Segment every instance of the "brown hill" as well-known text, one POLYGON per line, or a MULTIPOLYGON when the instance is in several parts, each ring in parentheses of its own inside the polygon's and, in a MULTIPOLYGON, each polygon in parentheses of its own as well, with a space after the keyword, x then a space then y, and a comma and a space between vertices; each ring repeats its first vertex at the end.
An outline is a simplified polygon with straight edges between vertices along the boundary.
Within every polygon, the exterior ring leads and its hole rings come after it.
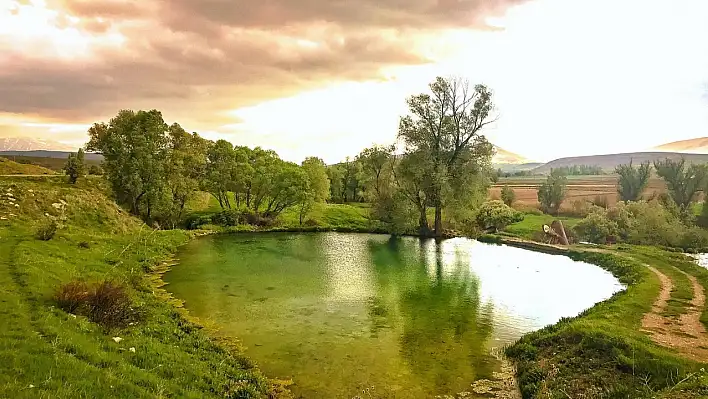
POLYGON ((562 158, 549 162, 533 170, 534 173, 543 174, 549 173, 552 168, 567 167, 578 165, 599 166, 604 170, 610 172, 617 166, 621 164, 627 164, 631 161, 635 164, 648 161, 651 162, 668 158, 673 159, 685 158, 687 162, 694 163, 708 163, 708 154, 683 153, 675 152, 636 152, 634 153, 625 153, 574 157, 562 158))
POLYGON ((492 160, 493 164, 524 164, 534 162, 522 156, 503 149, 495 145, 494 147, 496 152, 492 160))
POLYGON ((699 138, 677 141, 661 145, 656 147, 651 150, 655 151, 660 151, 683 152, 693 153, 704 154, 708 153, 708 136, 699 138))

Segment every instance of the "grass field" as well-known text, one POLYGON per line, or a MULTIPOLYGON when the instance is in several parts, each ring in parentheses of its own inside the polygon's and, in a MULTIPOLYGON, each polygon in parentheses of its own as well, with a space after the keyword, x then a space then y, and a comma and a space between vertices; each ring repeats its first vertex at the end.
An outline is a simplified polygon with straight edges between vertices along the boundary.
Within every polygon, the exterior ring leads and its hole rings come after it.
POLYGON ((216 341, 198 326, 186 320, 180 311, 162 297, 151 281, 152 271, 188 239, 188 234, 182 230, 154 231, 129 215, 104 195, 98 179, 84 179, 75 187, 60 178, 18 178, 0 178, 0 315, 5 322, 0 324, 0 398, 93 398, 100 397, 133 398, 177 397, 184 398, 262 398, 279 397, 280 386, 262 375, 240 352, 234 343, 223 344, 216 341), (103 328, 84 317, 68 314, 55 306, 52 296, 58 286, 75 279, 89 281, 114 280, 127 285, 135 309, 141 316, 137 322, 124 328, 103 328), (46 222, 46 214, 61 218, 63 226, 50 241, 42 241, 36 238, 37 229, 46 222), (112 337, 123 338, 117 343, 112 337))
MULTIPOLYGON (((581 200, 592 201, 597 197, 606 198, 609 205, 617 203, 617 175, 600 175, 598 176, 568 176, 568 193, 561 209, 571 209, 573 201, 581 200)), ((539 205, 537 198, 537 189, 546 178, 542 176, 531 176, 529 177, 521 177, 501 178, 491 189, 489 194, 491 198, 499 199, 501 189, 505 184, 514 189, 516 196, 516 203, 523 206, 535 207, 539 205)), ((652 177, 644 194, 645 198, 655 193, 666 192, 665 183, 660 178, 652 177)))
POLYGON ((24 164, 13 161, 3 157, 0 157, 0 175, 52 175, 57 173, 55 171, 44 167, 31 164, 24 164))

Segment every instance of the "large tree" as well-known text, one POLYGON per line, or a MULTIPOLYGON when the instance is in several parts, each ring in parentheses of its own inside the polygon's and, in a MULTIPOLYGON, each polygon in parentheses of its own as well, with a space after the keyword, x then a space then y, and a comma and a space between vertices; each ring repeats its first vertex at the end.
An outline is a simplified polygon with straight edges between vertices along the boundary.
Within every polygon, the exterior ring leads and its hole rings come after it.
POLYGON ((615 173, 619 174, 618 184, 617 188, 619 196, 622 201, 636 201, 640 199, 648 184, 651 173, 651 166, 649 162, 645 162, 641 164, 637 168, 633 167, 631 159, 629 164, 620 165, 615 168, 615 173))
POLYGON ((307 184, 306 189, 300 199, 299 210, 299 221, 302 226, 305 216, 309 213, 315 203, 321 203, 326 201, 330 196, 330 182, 327 173, 327 167, 322 159, 315 157, 308 157, 303 161, 301 166, 307 177, 307 184))
POLYGON ((114 194, 119 202, 127 204, 133 214, 140 215, 148 220, 152 218, 153 210, 163 196, 166 185, 166 160, 169 152, 168 127, 164 121, 161 112, 156 110, 144 111, 122 110, 107 123, 96 123, 88 130, 89 140, 86 150, 100 152, 104 157, 104 168, 114 194))
POLYGON ((355 158, 361 164, 362 170, 362 179, 366 187, 365 190, 368 194, 369 199, 380 197, 389 185, 390 181, 391 161, 393 148, 376 145, 365 149, 355 158))
MULTIPOLYGON (((425 159, 429 169, 423 172, 431 177, 427 195, 435 208, 434 233, 437 237, 442 234, 442 210, 450 193, 454 193, 460 185, 455 184, 456 178, 468 178, 463 174, 471 172, 483 173, 491 164, 492 146, 481 133, 482 129, 494 121, 492 114, 494 108, 491 91, 485 85, 476 85, 471 88, 467 82, 459 78, 437 78, 429 87, 431 92, 412 96, 407 101, 410 114, 400 119, 398 137, 404 142, 406 154, 414 154, 425 159)), ((421 231, 427 230, 428 226, 420 225, 421 231)))
POLYGON ((196 133, 187 133, 179 124, 175 123, 169 127, 169 150, 166 165, 166 180, 172 200, 171 211, 171 222, 174 223, 180 220, 187 202, 197 190, 206 172, 207 159, 206 155, 209 142, 201 137, 196 133))
POLYGON ((685 159, 673 160, 668 158, 663 161, 655 161, 654 165, 657 175, 661 177, 666 183, 668 188, 669 194, 675 203, 679 206, 682 211, 686 211, 698 192, 704 189, 708 181, 708 167, 705 165, 691 164, 687 166, 685 159))

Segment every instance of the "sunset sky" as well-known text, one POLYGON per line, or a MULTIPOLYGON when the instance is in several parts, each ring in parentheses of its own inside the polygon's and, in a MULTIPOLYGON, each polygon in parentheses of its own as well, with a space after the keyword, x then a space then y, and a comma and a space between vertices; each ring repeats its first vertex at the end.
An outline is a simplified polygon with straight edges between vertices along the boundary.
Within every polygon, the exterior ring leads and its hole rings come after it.
POLYGON ((0 137, 31 137, 49 139, 78 146, 84 143, 89 124, 110 119, 121 108, 161 110, 167 123, 175 122, 210 139, 225 138, 235 144, 273 148, 285 159, 299 161, 312 154, 334 163, 374 143, 388 144, 396 138, 398 119, 405 111, 405 97, 424 91, 435 76, 459 75, 494 90, 499 121, 484 133, 498 146, 539 162, 567 156, 642 150, 671 141, 708 135, 708 0, 138 0, 1 0, 0 5, 0 137))

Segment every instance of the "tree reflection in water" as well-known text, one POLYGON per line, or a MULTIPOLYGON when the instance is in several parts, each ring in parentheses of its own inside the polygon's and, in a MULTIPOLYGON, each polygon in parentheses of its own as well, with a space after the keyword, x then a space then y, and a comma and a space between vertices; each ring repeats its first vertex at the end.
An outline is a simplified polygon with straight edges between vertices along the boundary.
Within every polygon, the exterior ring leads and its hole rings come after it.
POLYGON ((393 238, 384 243, 370 242, 370 249, 375 266, 379 297, 369 299, 369 311, 374 335, 380 328, 395 327, 400 333, 400 354, 412 372, 421 383, 438 392, 445 392, 480 378, 489 378, 496 361, 488 353, 486 344, 492 333, 492 304, 480 304, 479 281, 469 270, 469 254, 463 251, 443 256, 443 243, 432 240, 418 240, 393 238))

